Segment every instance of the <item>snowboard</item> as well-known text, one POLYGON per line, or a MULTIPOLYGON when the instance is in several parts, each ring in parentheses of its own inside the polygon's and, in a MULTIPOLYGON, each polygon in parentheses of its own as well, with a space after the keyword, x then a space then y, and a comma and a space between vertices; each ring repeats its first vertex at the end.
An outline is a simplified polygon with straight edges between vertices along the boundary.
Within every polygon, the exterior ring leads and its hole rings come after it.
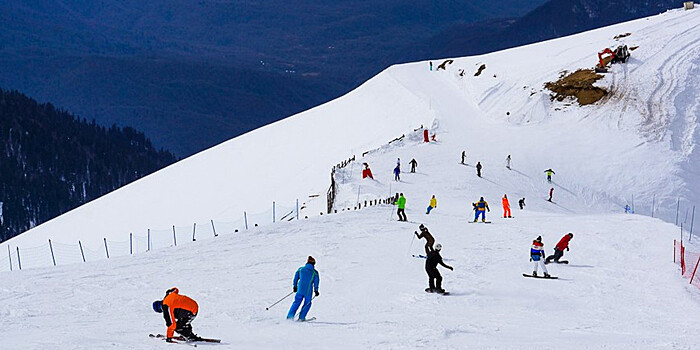
POLYGON ((432 293, 444 295, 449 295, 450 293, 446 291, 443 293, 442 293, 435 291, 431 291, 430 288, 426 288, 425 291, 428 293, 432 293))
POLYGON ((545 264, 559 263, 557 264, 569 264, 569 261, 565 260, 561 260, 557 262, 556 261, 552 261, 548 263, 546 261, 545 264))
POLYGON ((489 224, 493 222, 490 221, 484 221, 486 222, 479 221, 475 222, 473 221, 468 221, 468 223, 480 223, 489 224))
POLYGON ((530 274, 527 274, 523 273, 524 278, 525 277, 528 277, 542 279, 558 279, 558 277, 554 276, 547 277, 541 276, 534 276, 530 274))
POLYGON ((316 317, 310 317, 312 318, 308 318, 305 320, 298 320, 298 322, 310 322, 316 320, 316 317))

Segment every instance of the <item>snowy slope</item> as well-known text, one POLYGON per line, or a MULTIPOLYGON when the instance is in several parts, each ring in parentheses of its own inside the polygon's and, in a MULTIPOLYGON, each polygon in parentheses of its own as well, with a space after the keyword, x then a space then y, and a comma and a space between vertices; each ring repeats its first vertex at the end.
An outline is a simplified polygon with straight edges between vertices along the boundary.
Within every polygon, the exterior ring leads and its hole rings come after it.
MULTIPOLYGON (((81 239, 96 250, 104 237, 123 240, 127 232, 231 217, 234 221, 242 210, 265 211, 272 199, 281 202, 325 192, 331 165, 353 154, 382 146, 337 172, 339 213, 271 225, 154 251, 83 264, 0 273, 0 334, 7 349, 148 349, 169 347, 145 336, 164 331, 163 320, 149 308, 172 285, 199 301, 201 310, 193 325, 198 333, 225 339, 217 348, 406 349, 424 348, 475 349, 696 348, 695 317, 700 311, 698 290, 682 279, 673 261, 672 241, 679 229, 656 218, 619 214, 633 192, 637 201, 656 194, 664 209, 678 195, 693 201, 695 179, 682 172, 693 167, 695 132, 691 116, 698 103, 693 72, 700 11, 673 12, 552 41, 482 56, 457 59, 445 72, 428 72, 426 62, 394 66, 343 98, 224 143, 126 187, 0 245, 0 252, 26 246, 81 239), (627 66, 619 66, 600 83, 616 91, 607 100, 585 107, 550 101, 542 83, 558 78, 560 71, 593 66, 595 52, 614 43, 613 36, 632 31, 628 44, 640 46, 627 66), (291 277, 309 254, 315 256, 321 277, 321 294, 310 311, 318 322, 306 324, 284 322, 289 299, 267 312, 264 308, 291 291, 291 277), (411 256, 424 248, 411 237, 419 222, 425 223, 444 247, 443 255, 456 271, 442 271, 450 297, 423 293, 427 283, 422 260, 411 256), (548 253, 565 232, 575 232, 567 257, 572 264, 549 267, 559 281, 525 279, 520 275, 531 271, 528 255, 530 242, 542 234, 548 253), (383 197, 397 192, 406 194, 408 223, 395 222, 394 206, 375 206, 349 212, 341 210, 361 201, 383 197), (490 204, 492 225, 470 224, 471 204, 483 195, 490 204), (431 127, 439 142, 425 144, 413 129, 422 124, 431 127), (508 194, 516 219, 499 219, 501 195, 508 194), (369 162, 376 180, 360 178, 360 163, 369 162), (400 182, 393 181, 391 171, 400 156, 404 173, 400 182), (424 211, 432 194, 438 198, 438 208, 428 216, 424 211), (552 186, 544 180, 543 170, 550 167, 557 171, 552 186), (476 177, 473 166, 477 160, 484 164, 483 178, 476 177), (420 163, 416 174, 406 174, 413 157, 420 163), (543 200, 550 186, 555 187, 554 204, 543 200), (488 67, 479 78, 470 76, 482 62, 488 67), (505 155, 512 154, 512 171, 504 168, 505 155), (527 198, 527 210, 516 209, 520 197, 527 198), (461 150, 467 150, 467 165, 459 164, 461 150), (655 122, 662 133, 644 132, 655 122), (387 146, 385 142, 403 134, 407 137, 387 146), (465 78, 456 74, 460 68, 467 70, 465 78)), ((321 211, 325 203, 321 195, 307 212, 321 211)))
POLYGON ((330 168, 339 161, 382 144, 421 125, 439 125, 440 139, 448 144, 445 152, 456 160, 463 148, 483 163, 487 169, 502 165, 506 154, 512 154, 514 165, 528 176, 538 176, 548 167, 558 172, 554 179, 579 198, 583 207, 598 211, 621 207, 635 199, 635 206, 649 213, 653 195, 659 210, 670 220, 677 195, 689 203, 697 200, 697 109, 699 105, 696 69, 700 42, 694 39, 700 28, 699 12, 678 10, 573 36, 476 57, 458 59, 445 71, 429 72, 425 62, 393 66, 344 97, 313 109, 230 140, 85 205, 9 241, 14 246, 45 244, 50 237, 55 241, 72 242, 80 238, 88 244, 99 244, 102 238, 125 240, 130 231, 144 235, 146 230, 207 223, 211 220, 240 221, 243 211, 253 213, 269 211, 272 201, 291 208, 297 198, 306 203, 309 195, 320 194, 321 199, 309 203, 309 213, 317 213, 324 209, 330 168), (597 50, 620 43, 611 38, 626 31, 633 34, 621 41, 638 47, 628 64, 615 67, 602 83, 615 91, 608 99, 587 107, 551 102, 543 84, 556 79, 562 71, 593 66, 597 50), (476 78, 471 75, 482 62, 488 66, 482 75, 476 78), (458 69, 466 69, 466 77, 457 76, 458 69))

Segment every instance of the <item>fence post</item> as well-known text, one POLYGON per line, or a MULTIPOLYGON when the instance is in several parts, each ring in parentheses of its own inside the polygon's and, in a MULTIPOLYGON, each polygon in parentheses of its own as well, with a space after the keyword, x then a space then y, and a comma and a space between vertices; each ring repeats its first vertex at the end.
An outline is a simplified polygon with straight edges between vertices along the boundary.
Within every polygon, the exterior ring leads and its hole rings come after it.
POLYGON ((693 271, 692 276, 691 274, 690 284, 692 284, 693 280, 697 270, 698 266, 699 263, 700 265, 700 256, 699 256, 693 271))
POLYGON ((692 236, 694 220, 695 205, 694 204, 691 219, 691 224, 689 236, 689 241, 693 240, 692 239, 692 236))
POLYGON ((633 213, 635 212, 634 207, 634 194, 632 194, 632 207, 631 205, 632 209, 631 207, 633 213))
POLYGON ((211 222, 212 227, 214 235, 214 237, 217 237, 218 236, 216 232, 215 227, 213 220, 214 219, 210 220, 211 222))
POLYGON ((244 211, 244 217, 245 229, 248 230, 248 226, 247 215, 246 211, 244 211))
POLYGON ((272 206, 272 222, 274 223, 276 222, 275 218, 276 210, 275 210, 276 208, 275 201, 273 201, 272 206))
POLYGON ((19 247, 16 247, 17 252, 18 266, 20 270, 22 270, 20 254, 20 250, 19 247))
POLYGON ((296 220, 299 220, 299 201, 300 200, 296 199, 296 220))
POLYGON ((79 245, 81 253, 82 258, 85 263, 86 261, 82 245, 80 239, 79 241, 79 245))
POLYGON ((102 238, 104 239, 104 242, 106 253, 107 258, 109 259, 108 245, 107 244, 106 238, 102 238))
POLYGON ((130 233, 130 255, 133 255, 133 233, 130 233))
POLYGON ((8 251, 8 260, 9 258, 10 271, 14 270, 13 269, 11 258, 11 250, 9 244, 7 245, 8 251))
POLYGON ((655 195, 654 193, 652 201, 651 216, 653 219, 654 215, 655 199, 655 195))
POLYGON ((174 246, 177 246, 176 237, 176 232, 175 225, 173 225, 172 228, 173 228, 173 232, 174 246))
POLYGON ((196 221, 193 225, 193 230, 192 241, 196 241, 195 237, 196 231, 196 221))
POLYGON ((150 251, 151 249, 151 238, 150 229, 151 228, 147 229, 147 251, 150 251))
POLYGON ((678 218, 679 210, 680 198, 678 197, 677 205, 677 209, 676 214, 675 224, 678 225, 678 218))
POLYGON ((49 244, 52 257, 53 265, 56 266, 56 264, 54 252, 52 246, 52 244, 51 239, 48 240, 49 244))

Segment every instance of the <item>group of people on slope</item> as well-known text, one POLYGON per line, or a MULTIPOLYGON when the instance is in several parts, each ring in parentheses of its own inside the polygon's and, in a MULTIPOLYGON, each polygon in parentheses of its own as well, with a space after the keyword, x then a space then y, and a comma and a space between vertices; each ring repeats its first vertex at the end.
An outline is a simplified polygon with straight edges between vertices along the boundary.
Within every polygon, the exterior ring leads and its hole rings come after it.
POLYGON ((545 277, 550 277, 545 265, 552 262, 559 263, 567 263, 569 262, 560 260, 564 254, 564 250, 569 251, 569 242, 573 237, 573 233, 568 233, 564 236, 563 236, 554 248, 554 254, 545 258, 544 245, 542 241, 542 237, 538 236, 532 243, 530 251, 530 261, 533 262, 533 271, 532 275, 537 277, 538 267, 542 268, 545 277))
MULTIPOLYGON (((194 341, 205 340, 193 332, 191 323, 197 316, 199 309, 197 302, 193 299, 187 296, 179 294, 179 289, 174 287, 167 290, 165 296, 162 300, 157 300, 152 303, 153 310, 158 313, 162 313, 167 327, 165 338, 166 342, 175 342, 176 340, 189 341, 194 341), (175 336, 176 332, 180 336, 175 336)), ((295 271, 293 279, 292 288, 295 295, 294 300, 287 314, 287 319, 293 320, 300 306, 301 310, 298 315, 298 321, 305 321, 308 313, 311 307, 313 298, 319 296, 319 274, 315 267, 315 260, 312 256, 308 256, 306 264, 295 271)))

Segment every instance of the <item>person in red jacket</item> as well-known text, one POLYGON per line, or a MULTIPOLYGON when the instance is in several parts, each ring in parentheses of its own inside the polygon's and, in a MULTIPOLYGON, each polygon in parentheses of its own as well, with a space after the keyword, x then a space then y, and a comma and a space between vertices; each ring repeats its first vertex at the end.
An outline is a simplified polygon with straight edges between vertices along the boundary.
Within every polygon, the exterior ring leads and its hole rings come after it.
POLYGON ((554 254, 546 258, 545 264, 549 264, 552 260, 557 263, 569 263, 565 261, 560 261, 560 259, 564 254, 564 250, 569 250, 569 242, 573 237, 573 233, 569 233, 563 236, 554 249, 554 254))
POLYGON ((198 340, 202 338, 193 333, 191 323, 197 315, 198 311, 198 304, 192 299, 184 295, 180 295, 178 288, 174 287, 166 291, 166 296, 162 301, 158 300, 153 302, 153 309, 155 312, 162 313, 167 327, 166 341, 172 342, 174 337, 175 332, 179 333, 185 340, 198 340))

